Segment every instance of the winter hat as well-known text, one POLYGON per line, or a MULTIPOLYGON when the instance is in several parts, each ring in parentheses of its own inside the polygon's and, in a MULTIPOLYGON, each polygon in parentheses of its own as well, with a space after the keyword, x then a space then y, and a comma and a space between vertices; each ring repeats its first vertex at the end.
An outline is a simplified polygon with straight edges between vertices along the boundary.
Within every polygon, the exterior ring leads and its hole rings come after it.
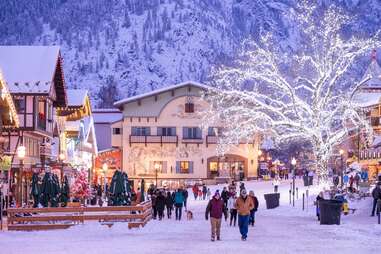
POLYGON ((247 194, 247 193, 246 189, 243 188, 240 193, 242 196, 246 196, 247 194))
POLYGON ((216 197, 217 195, 220 196, 219 190, 216 190, 214 196, 212 197, 216 197))

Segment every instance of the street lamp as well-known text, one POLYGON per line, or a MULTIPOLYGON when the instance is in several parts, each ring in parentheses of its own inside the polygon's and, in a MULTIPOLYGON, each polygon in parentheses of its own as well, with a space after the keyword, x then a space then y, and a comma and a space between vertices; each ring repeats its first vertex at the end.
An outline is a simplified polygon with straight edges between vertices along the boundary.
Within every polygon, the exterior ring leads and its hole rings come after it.
POLYGON ((342 149, 339 150, 339 151, 341 162, 341 189, 343 189, 343 177, 344 169, 343 156, 345 151, 342 149))
POLYGON ((297 162, 295 158, 292 158, 291 165, 292 165, 293 179, 293 193, 292 191, 293 199, 293 208, 295 205, 295 167, 297 162))
POLYGON ((155 163, 154 167, 155 169, 155 181, 156 189, 158 186, 158 172, 160 168, 160 167, 159 163, 155 163))
POLYGON ((260 173, 261 170, 260 163, 260 159, 263 153, 262 150, 259 150, 258 153, 258 157, 257 162, 258 160, 257 174, 257 178, 259 181, 259 177, 261 174, 260 175, 261 171, 260 173))
POLYGON ((102 166, 103 173, 104 175, 104 196, 105 202, 107 197, 106 193, 106 189, 107 185, 106 175, 108 168, 107 162, 106 164, 105 162, 102 166))
POLYGON ((26 147, 22 145, 17 148, 17 156, 19 160, 19 170, 17 179, 19 191, 18 192, 18 200, 21 204, 22 207, 23 201, 23 195, 22 176, 24 160, 26 153, 26 147))

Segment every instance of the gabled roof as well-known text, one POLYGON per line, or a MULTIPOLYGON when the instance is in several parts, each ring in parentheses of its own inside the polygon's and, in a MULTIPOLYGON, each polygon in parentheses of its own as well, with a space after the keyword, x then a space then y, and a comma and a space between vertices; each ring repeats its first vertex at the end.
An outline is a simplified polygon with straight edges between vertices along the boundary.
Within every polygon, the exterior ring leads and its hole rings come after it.
POLYGON ((66 105, 66 94, 60 52, 59 46, 0 46, 0 66, 3 70, 6 82, 11 93, 28 93, 49 94, 52 88, 52 84, 55 84, 56 101, 62 106, 66 105))
POLYGON ((377 61, 376 54, 376 50, 373 50, 372 53, 371 58, 371 62, 366 71, 363 79, 370 77, 370 80, 365 83, 362 87, 362 89, 373 89, 371 88, 381 89, 381 68, 377 61))
POLYGON ((173 90, 179 88, 187 86, 191 86, 206 90, 210 89, 210 87, 197 82, 191 81, 187 81, 181 83, 169 86, 159 89, 153 90, 153 91, 138 95, 123 99, 116 102, 114 104, 115 107, 119 107, 123 105, 124 104, 142 99, 148 97, 155 95, 173 90))
POLYGON ((88 96, 88 92, 87 90, 75 89, 67 89, 68 104, 69 108, 71 106, 84 106, 86 102, 86 97, 88 96))

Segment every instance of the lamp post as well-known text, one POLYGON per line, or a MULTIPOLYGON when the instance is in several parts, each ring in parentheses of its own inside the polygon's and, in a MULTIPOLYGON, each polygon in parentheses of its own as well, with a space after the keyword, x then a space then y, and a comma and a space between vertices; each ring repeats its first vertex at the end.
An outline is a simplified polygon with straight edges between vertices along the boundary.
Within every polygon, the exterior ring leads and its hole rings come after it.
POLYGON ((106 175, 108 168, 107 162, 106 164, 105 162, 102 166, 102 168, 104 176, 104 198, 106 202, 107 196, 106 190, 107 184, 106 175))
POLYGON ((295 158, 292 158, 291 165, 292 165, 293 179, 292 188, 293 188, 292 192, 293 198, 293 208, 295 205, 295 167, 297 162, 295 158))
POLYGON ((155 183, 157 189, 158 187, 158 173, 160 166, 158 163, 155 163, 154 167, 155 169, 155 183))
POLYGON ((26 154, 26 150, 25 146, 22 145, 17 148, 17 154, 19 161, 19 170, 17 179, 18 185, 18 202, 20 202, 22 208, 23 202, 23 191, 22 180, 22 176, 24 160, 26 154))
POLYGON ((59 161, 61 165, 60 164, 61 168, 61 182, 63 182, 63 180, 64 172, 63 174, 64 166, 65 154, 61 153, 59 155, 59 161))
POLYGON ((339 151, 341 162, 341 189, 343 189, 343 177, 344 169, 343 156, 345 151, 342 149, 339 150, 339 151))

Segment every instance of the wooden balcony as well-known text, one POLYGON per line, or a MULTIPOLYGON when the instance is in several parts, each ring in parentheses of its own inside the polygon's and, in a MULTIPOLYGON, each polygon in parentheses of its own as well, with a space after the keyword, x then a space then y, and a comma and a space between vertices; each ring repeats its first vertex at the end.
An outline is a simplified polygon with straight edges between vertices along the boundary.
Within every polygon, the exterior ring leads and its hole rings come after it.
POLYGON ((187 144, 201 144, 203 143, 203 139, 201 138, 183 138, 182 141, 182 143, 187 144))
POLYGON ((160 136, 156 135, 146 136, 138 136, 130 135, 129 138, 129 142, 130 146, 134 143, 138 143, 147 145, 148 144, 161 144, 159 145, 166 144, 174 144, 178 145, 178 136, 160 136))

